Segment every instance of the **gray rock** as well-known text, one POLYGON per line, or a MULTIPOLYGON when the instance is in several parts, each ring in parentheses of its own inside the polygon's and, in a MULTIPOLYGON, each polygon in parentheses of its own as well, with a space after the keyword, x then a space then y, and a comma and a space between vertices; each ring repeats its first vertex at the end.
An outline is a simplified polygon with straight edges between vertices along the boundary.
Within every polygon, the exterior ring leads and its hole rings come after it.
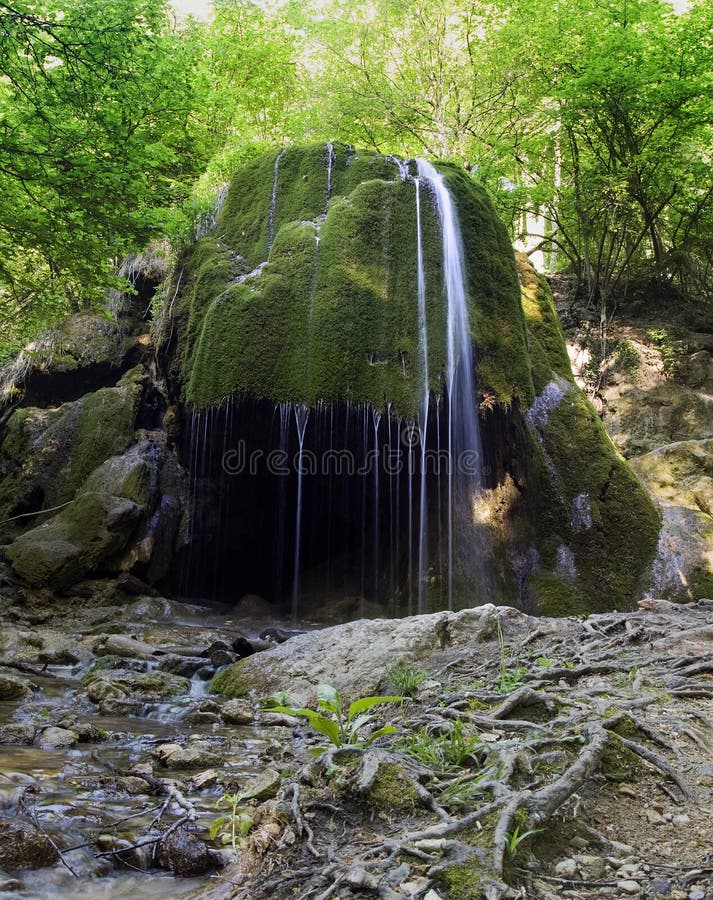
POLYGON ((244 725, 252 723, 254 716, 254 711, 252 705, 249 701, 241 699, 231 699, 224 703, 220 709, 220 713, 225 722, 229 724, 244 725))
POLYGON ((557 876, 564 878, 572 878, 576 877, 578 868, 576 860, 572 858, 568 858, 559 862, 555 867, 555 872, 557 876))
POLYGON ((583 879, 589 881, 598 881, 605 877, 607 870, 606 861, 600 857, 588 855, 576 855, 574 858, 576 862, 583 879))
POLYGON ((156 648, 139 640, 123 635, 113 634, 103 637, 97 646, 104 653, 121 657, 141 659, 152 659, 156 652, 156 648))
POLYGON ((4 673, 0 673, 0 699, 5 701, 24 700, 31 698, 34 692, 28 682, 20 678, 10 675, 4 673))
POLYGON ((51 726, 42 730, 35 739, 35 744, 45 750, 74 746, 78 741, 78 734, 74 731, 53 726, 51 726))
POLYGON ((0 868, 12 873, 25 869, 35 869, 52 865, 57 861, 57 853, 47 839, 34 825, 19 818, 0 818, 0 868))
POLYGON ((618 890, 628 895, 635 895, 640 893, 641 888, 638 882, 627 879, 625 880, 618 881, 616 886, 618 890))
POLYGON ((211 867, 211 859, 206 844, 195 835, 183 827, 175 831, 162 843, 161 854, 161 863, 176 875, 182 877, 196 877, 204 874, 211 867))
POLYGON ((228 696, 246 696, 251 690, 264 697, 285 689, 295 705, 304 705, 314 693, 316 685, 323 682, 333 685, 340 693, 353 697, 374 694, 386 670, 400 660, 421 664, 446 650, 454 654, 477 645, 480 640, 495 640, 497 622, 502 620, 511 628, 535 629, 540 621, 508 608, 486 604, 480 607, 453 613, 443 612, 400 619, 364 619, 298 635, 270 649, 241 660, 219 673, 212 682, 212 689, 228 696))
POLYGON ((210 660, 204 657, 198 656, 181 656, 171 653, 161 658, 158 664, 158 670, 190 678, 198 671, 206 666, 210 665, 210 660))
POLYGON ((266 769, 256 777, 248 781, 240 792, 242 800, 253 799, 260 801, 268 800, 275 797, 281 785, 282 779, 278 772, 270 769, 266 769))
POLYGON ((205 768, 218 765, 221 760, 208 741, 197 740, 191 742, 185 748, 175 743, 162 744, 155 748, 152 754, 160 764, 167 768, 174 769, 205 768))
POLYGON ((10 723, 0 726, 0 744, 7 745, 7 744, 26 745, 32 744, 34 740, 36 730, 34 725, 19 723, 10 723))

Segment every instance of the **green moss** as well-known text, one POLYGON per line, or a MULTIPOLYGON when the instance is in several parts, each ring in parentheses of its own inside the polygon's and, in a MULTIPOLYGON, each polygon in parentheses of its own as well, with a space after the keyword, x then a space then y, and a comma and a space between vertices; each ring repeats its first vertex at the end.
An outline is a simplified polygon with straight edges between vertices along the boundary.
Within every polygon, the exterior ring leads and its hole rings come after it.
POLYGON ((584 613, 588 611, 580 593, 573 585, 551 571, 539 571, 531 580, 531 585, 535 592, 538 602, 538 610, 542 615, 551 616, 566 616, 584 613))
POLYGON ((519 252, 516 256, 517 269, 521 287, 521 301, 527 325, 529 354, 532 368, 532 376, 536 392, 540 393, 552 377, 553 373, 572 382, 573 378, 564 335, 554 304, 549 286, 543 276, 537 273, 527 257, 519 252))
POLYGON ((396 763, 384 762, 379 767, 378 773, 369 795, 373 804, 380 808, 390 810, 414 810, 419 803, 419 798, 416 788, 402 766, 396 763))
MULTIPOLYGON (((550 479, 550 489, 542 491, 536 499, 537 511, 534 520, 546 525, 538 542, 545 569, 555 569, 557 548, 567 546, 576 562, 576 594, 585 599, 587 611, 629 607, 639 583, 655 554, 661 520, 659 513, 639 480, 613 446, 595 410, 578 389, 562 384, 563 396, 536 424, 543 452, 541 462, 550 479)), ((582 608, 564 582, 540 574, 531 582, 539 603, 553 611, 566 611, 571 600, 570 614, 582 608)))
POLYGON ((227 697, 247 697, 255 686, 245 676, 243 672, 243 661, 241 660, 223 669, 216 674, 211 681, 209 687, 210 693, 217 694, 221 694, 227 697))
POLYGON ((68 467, 62 474, 63 486, 70 496, 96 467, 110 457, 123 451, 133 440, 134 424, 141 395, 141 384, 134 383, 115 388, 101 389, 84 397, 79 417, 76 442, 72 446, 68 467))
MULTIPOLYGON (((203 408, 230 394, 313 403, 316 399, 368 402, 381 409, 390 401, 394 411, 413 418, 423 391, 423 373, 418 336, 416 212, 415 182, 401 180, 395 160, 335 145, 331 165, 331 195, 327 195, 327 145, 288 148, 280 155, 272 209, 276 151, 252 161, 234 177, 214 236, 204 239, 185 252, 176 269, 183 273, 175 313, 181 372, 187 401, 203 408)), ((526 338, 512 249, 487 197, 458 167, 442 166, 458 209, 465 241, 470 313, 482 390, 506 404, 521 396, 527 403, 534 395, 527 357, 526 338)), ((420 199, 426 284, 430 387, 441 393, 447 353, 440 225, 430 191, 422 185, 420 199)))
POLYGON ((472 861, 456 865, 445 866, 439 874, 438 879, 443 885, 447 891, 447 896, 453 900, 482 900, 486 897, 485 888, 495 880, 494 872, 489 868, 485 862, 474 857, 472 861))

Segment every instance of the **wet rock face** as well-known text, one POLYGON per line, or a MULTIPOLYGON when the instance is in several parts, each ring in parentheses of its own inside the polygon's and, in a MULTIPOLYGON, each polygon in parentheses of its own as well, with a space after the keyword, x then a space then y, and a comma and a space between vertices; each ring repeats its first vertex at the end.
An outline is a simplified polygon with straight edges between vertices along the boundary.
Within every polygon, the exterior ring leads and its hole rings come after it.
POLYGON ((0 818, 0 868, 12 873, 27 869, 34 869, 52 865, 56 862, 58 856, 56 851, 45 836, 34 825, 19 818, 0 818))

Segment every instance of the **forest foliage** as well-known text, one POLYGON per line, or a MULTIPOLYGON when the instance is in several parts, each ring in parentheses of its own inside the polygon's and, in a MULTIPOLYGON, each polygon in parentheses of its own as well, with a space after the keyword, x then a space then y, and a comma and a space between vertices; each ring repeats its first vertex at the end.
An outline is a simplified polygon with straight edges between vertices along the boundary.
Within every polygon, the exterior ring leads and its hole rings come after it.
POLYGON ((401 155, 426 155, 456 160, 489 190, 514 238, 521 237, 526 221, 531 243, 546 251, 552 266, 572 272, 584 300, 604 315, 631 300, 664 297, 709 312, 713 299, 713 3, 696 0, 681 14, 667 0, 520 0, 516 3, 428 0, 292 0, 267 6, 236 0, 216 0, 208 21, 178 21, 166 0, 20 0, 0 6, 0 350, 7 353, 70 310, 93 306, 117 280, 118 260, 159 236, 179 246, 238 164, 270 147, 293 141, 343 141, 401 155))

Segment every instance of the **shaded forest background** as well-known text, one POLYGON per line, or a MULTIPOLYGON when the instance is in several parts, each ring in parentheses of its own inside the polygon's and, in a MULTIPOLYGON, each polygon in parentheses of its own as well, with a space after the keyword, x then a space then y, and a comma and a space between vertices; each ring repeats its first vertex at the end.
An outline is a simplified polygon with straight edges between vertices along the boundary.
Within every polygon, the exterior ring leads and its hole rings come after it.
POLYGON ((154 241, 169 258, 188 239, 238 164, 269 147, 295 141, 343 141, 405 156, 424 155, 458 160, 489 191, 514 238, 521 238, 528 213, 530 246, 545 252, 550 266, 570 274, 580 299, 603 319, 617 309, 658 308, 703 327, 711 321, 713 300, 713 3, 697 0, 682 14, 664 0, 521 0, 517 3, 422 0, 407 4, 384 0, 294 0, 271 10, 239 0, 216 0, 212 20, 178 22, 164 0, 62 0, 20 0, 0 7, 0 362, 70 311, 100 305, 108 289, 128 286, 118 274, 120 259, 154 241))

